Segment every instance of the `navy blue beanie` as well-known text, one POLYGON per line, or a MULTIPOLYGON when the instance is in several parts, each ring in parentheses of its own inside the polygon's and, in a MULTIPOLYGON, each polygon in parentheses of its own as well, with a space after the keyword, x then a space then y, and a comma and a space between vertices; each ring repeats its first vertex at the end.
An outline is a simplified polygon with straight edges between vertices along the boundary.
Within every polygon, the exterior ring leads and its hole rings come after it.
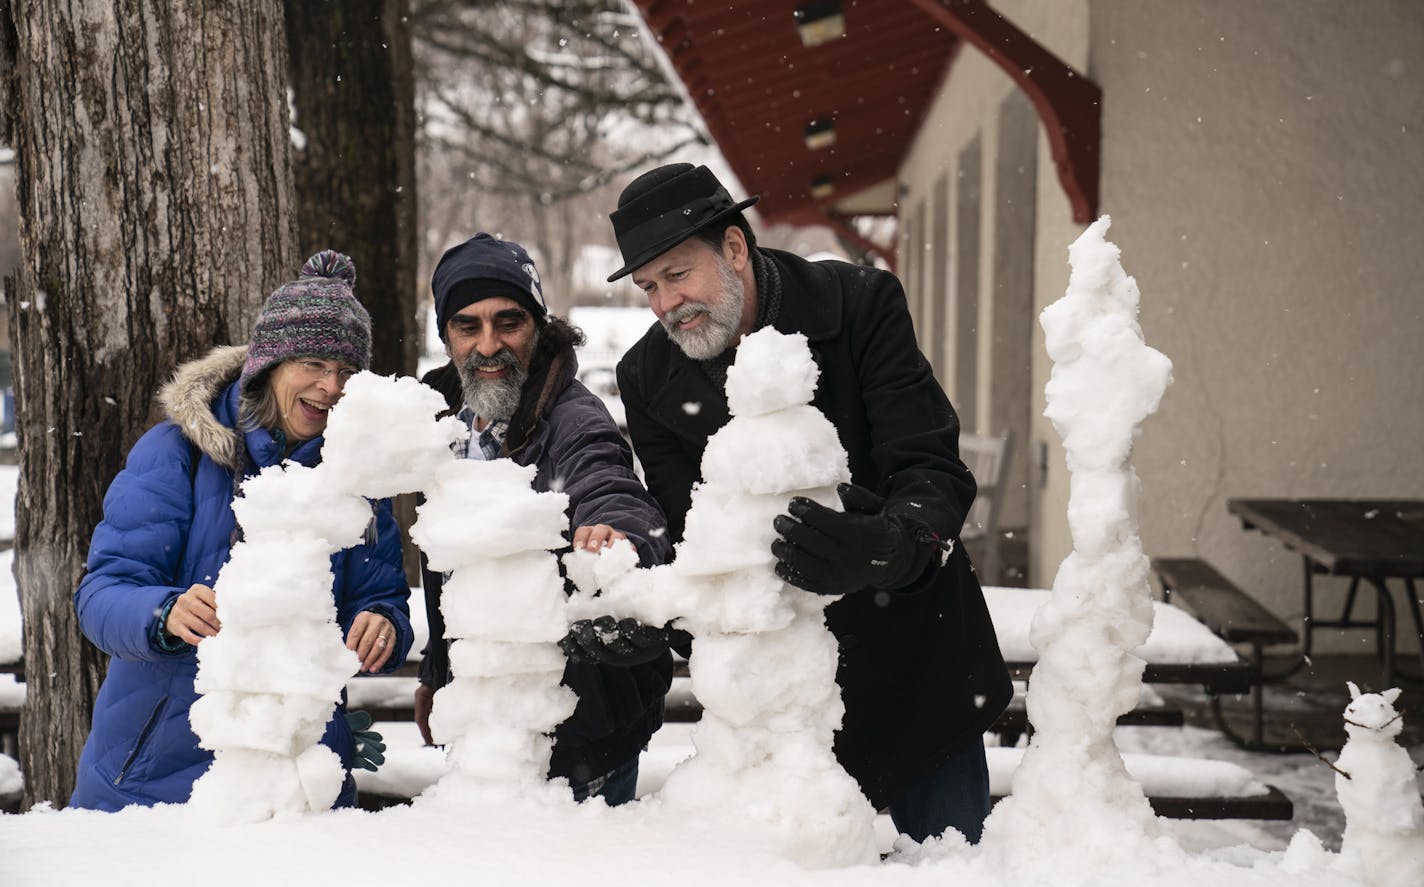
POLYGON ((464 307, 483 299, 498 296, 511 298, 531 313, 537 324, 546 322, 548 313, 537 268, 523 247, 514 242, 501 240, 482 232, 444 252, 431 277, 439 335, 443 342, 447 339, 447 321, 464 307))

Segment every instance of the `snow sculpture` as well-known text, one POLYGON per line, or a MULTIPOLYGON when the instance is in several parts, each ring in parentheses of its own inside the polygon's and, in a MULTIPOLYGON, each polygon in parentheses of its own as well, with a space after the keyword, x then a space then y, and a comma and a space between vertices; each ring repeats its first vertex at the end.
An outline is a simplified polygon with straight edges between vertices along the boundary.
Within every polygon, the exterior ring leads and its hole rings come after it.
POLYGON ((834 485, 850 479, 847 458, 831 423, 810 404, 819 372, 803 337, 765 329, 743 338, 726 382, 731 421, 709 439, 675 562, 652 570, 630 570, 636 559, 626 542, 598 557, 581 552, 565 559, 571 575, 582 589, 603 588, 600 598, 577 597, 574 614, 630 616, 658 625, 674 618, 695 637, 689 664, 693 688, 705 712, 692 737, 697 754, 674 769, 660 794, 666 807, 753 823, 757 834, 803 865, 840 866, 877 860, 872 807, 833 756, 831 741, 845 711, 835 681, 837 642, 825 625, 823 609, 833 600, 782 584, 773 571, 773 520, 797 494, 840 509, 834 485))
POLYGON ((453 459, 448 445, 465 431, 457 420, 432 421, 445 404, 440 396, 412 379, 389 379, 362 372, 348 383, 344 398, 332 412, 325 436, 325 461, 314 469, 294 464, 269 468, 245 482, 233 508, 244 535, 214 583, 222 631, 199 644, 196 689, 200 695, 189 717, 202 747, 214 751, 214 763, 195 784, 190 803, 210 818, 230 823, 258 821, 279 814, 327 810, 336 799, 344 777, 339 758, 319 742, 345 683, 360 667, 356 654, 345 648, 332 594, 331 554, 360 541, 373 516, 365 495, 380 497, 421 487, 422 476, 453 459))
MULTIPOLYGON (((1027 707, 1036 731, 1015 777, 1012 797, 998 805, 986 826, 986 843, 1003 847, 1005 865, 1032 865, 1035 856, 1052 857, 1056 848, 1079 847, 1073 858, 1104 865, 1142 853, 1142 840, 1156 835, 1156 822, 1140 786, 1129 777, 1111 736, 1117 717, 1133 708, 1139 696, 1144 661, 1132 653, 1150 634, 1152 615, 1147 559, 1142 552, 1135 513, 1138 480, 1129 458, 1139 424, 1156 409, 1170 379, 1171 361, 1145 344, 1137 319, 1138 287, 1120 266, 1118 248, 1104 239, 1111 220, 1105 216, 1089 227, 1068 250, 1072 270, 1066 296, 1044 310, 1040 319, 1054 367, 1046 389, 1046 413, 1063 439, 1071 478, 1068 516, 1074 547, 1055 577, 1052 598, 1034 616, 1031 639, 1040 656, 1028 688, 1027 707)), ((1058 872, 1065 881, 1078 873, 1058 872)))
POLYGON ((1352 700, 1343 712, 1348 738, 1336 761, 1335 789, 1347 818, 1336 868, 1375 887, 1416 887, 1424 882, 1424 811, 1414 765, 1407 751, 1399 746, 1396 739, 1403 727, 1402 716, 1392 706, 1400 694, 1399 688, 1363 695, 1353 682, 1347 684, 1352 700))
POLYGON ((566 594, 552 550, 565 546, 567 495, 535 492, 530 488, 537 468, 502 459, 493 461, 459 460, 447 466, 435 482, 425 487, 426 500, 410 535, 426 554, 431 568, 452 573, 444 584, 441 604, 449 639, 452 682, 438 691, 430 725, 435 740, 446 745, 450 771, 422 796, 463 803, 502 804, 534 797, 567 804, 568 785, 547 782, 554 728, 574 711, 576 696, 560 684, 566 659, 556 643, 567 633, 566 594))

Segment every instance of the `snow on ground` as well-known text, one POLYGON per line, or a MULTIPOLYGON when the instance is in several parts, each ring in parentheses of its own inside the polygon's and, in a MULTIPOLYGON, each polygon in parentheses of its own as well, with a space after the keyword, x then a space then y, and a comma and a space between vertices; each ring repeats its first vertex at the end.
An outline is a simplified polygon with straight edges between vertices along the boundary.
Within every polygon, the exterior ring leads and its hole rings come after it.
POLYGON ((584 332, 586 339, 585 344, 578 349, 579 380, 601 399, 620 428, 627 426, 624 404, 618 395, 615 371, 616 363, 631 345, 635 343, 654 322, 654 314, 645 307, 575 306, 569 310, 568 320, 584 332))
MULTIPOLYGON (((517 804, 460 807, 457 816, 449 808, 422 804, 375 813, 349 811, 279 818, 258 824, 226 828, 202 825, 183 807, 168 806, 106 814, 83 811, 41 812, 0 818, 0 874, 8 887, 48 885, 150 885, 157 859, 165 870, 195 873, 207 885, 346 885, 356 878, 368 883, 404 883, 413 878, 436 883, 627 885, 631 879, 696 887, 739 883, 757 885, 961 885, 965 887, 1004 887, 1003 876, 975 864, 975 852, 958 847, 958 856, 909 864, 909 860, 814 871, 800 868, 764 847, 756 833, 690 816, 672 818, 655 799, 611 810, 599 804, 556 808, 517 804), (222 860, 242 860, 240 865, 214 864, 222 860)), ((1308 871, 1320 859, 1305 853, 1306 870, 1294 875, 1276 867, 1285 856, 1242 848, 1184 858, 1179 868, 1163 870, 1125 866, 1099 873, 1092 883, 1197 887, 1207 878, 1223 886, 1349 885, 1329 871, 1308 871)))
POLYGON ((647 307, 575 306, 569 310, 568 321, 584 332, 586 340, 579 352, 580 369, 613 368, 626 350, 640 338, 654 322, 654 315, 647 307))

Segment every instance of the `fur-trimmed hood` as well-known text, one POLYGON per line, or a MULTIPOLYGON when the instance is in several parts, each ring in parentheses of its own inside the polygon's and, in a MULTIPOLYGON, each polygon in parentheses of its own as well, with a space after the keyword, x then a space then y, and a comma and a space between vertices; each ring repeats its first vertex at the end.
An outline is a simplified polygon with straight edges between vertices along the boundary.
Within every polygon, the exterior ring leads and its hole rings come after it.
POLYGON ((218 346, 204 356, 180 365, 175 371, 172 379, 160 388, 158 400, 166 415, 182 432, 185 437, 216 462, 234 471, 238 470, 242 451, 239 431, 222 423, 213 412, 213 404, 226 388, 240 377, 248 346, 218 346))

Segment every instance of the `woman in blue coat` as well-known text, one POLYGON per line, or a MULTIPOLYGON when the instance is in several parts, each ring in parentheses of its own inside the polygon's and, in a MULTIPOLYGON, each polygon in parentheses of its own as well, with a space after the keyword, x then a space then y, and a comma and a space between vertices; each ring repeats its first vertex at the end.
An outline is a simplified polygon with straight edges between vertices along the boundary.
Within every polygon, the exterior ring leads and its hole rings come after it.
MULTIPOLYGON (((328 250, 307 261, 298 280, 280 286, 266 301, 247 346, 217 348, 204 357, 181 366, 158 396, 168 418, 138 440, 104 498, 104 518, 95 530, 75 604, 83 633, 112 658, 97 699, 70 806, 105 810, 188 800, 194 783, 214 759, 189 727, 189 709, 195 700, 196 646, 221 630, 213 585, 239 534, 231 505, 239 484, 262 469, 288 460, 309 466, 319 463, 328 411, 341 397, 346 379, 369 364, 371 319, 352 293, 356 273, 348 257, 328 250)), ((349 647, 359 655, 362 672, 389 672, 403 663, 412 640, 399 537, 388 499, 372 504, 372 524, 363 543, 332 556, 337 617, 349 647)), ((349 774, 337 806, 354 804, 354 783, 349 776, 356 744, 339 704, 322 740, 339 755, 349 774)))

